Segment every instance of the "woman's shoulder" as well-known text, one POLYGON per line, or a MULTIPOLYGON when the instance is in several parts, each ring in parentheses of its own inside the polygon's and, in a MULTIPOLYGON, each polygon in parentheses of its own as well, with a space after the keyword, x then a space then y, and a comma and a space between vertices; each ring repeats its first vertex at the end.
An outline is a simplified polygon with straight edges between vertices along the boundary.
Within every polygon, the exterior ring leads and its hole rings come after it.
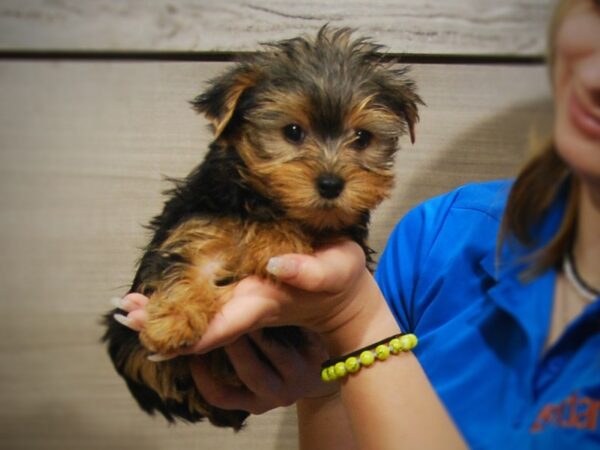
POLYGON ((448 245, 452 245, 452 235, 456 235, 462 242, 468 229, 474 231, 476 235, 496 235, 501 221, 512 184, 512 180, 497 180, 493 181, 467 183, 441 195, 432 198, 418 205, 408 212, 397 225, 390 238, 391 243, 407 234, 413 239, 423 244, 420 250, 424 250, 442 237, 449 238, 448 245))
POLYGON ((423 203, 416 208, 433 209, 431 210, 442 209, 437 213, 445 217, 449 211, 456 210, 470 211, 476 214, 483 214, 501 220, 509 193, 512 186, 513 180, 499 180, 480 182, 473 182, 458 187, 451 191, 431 199, 423 203))
MULTIPOLYGON (((478 271, 480 261, 495 256, 497 238, 507 198, 512 184, 511 180, 469 183, 422 203, 405 215, 392 234, 379 262, 376 277, 383 294, 403 329, 414 330, 428 305, 438 296, 442 287, 456 293, 479 283, 465 283, 461 281, 475 279, 481 275, 478 271)), ((448 300, 442 304, 451 305, 458 311, 469 304, 470 295, 455 296, 456 304, 448 300)))
POLYGON ((378 272, 383 272, 388 267, 393 273, 401 263, 404 273, 418 271, 419 267, 427 266, 427 261, 433 259, 437 261, 448 262, 458 255, 464 256, 473 254, 478 257, 495 250, 497 235, 508 195, 512 184, 511 180, 490 181, 469 183, 419 204, 405 215, 392 232, 381 258, 378 272))

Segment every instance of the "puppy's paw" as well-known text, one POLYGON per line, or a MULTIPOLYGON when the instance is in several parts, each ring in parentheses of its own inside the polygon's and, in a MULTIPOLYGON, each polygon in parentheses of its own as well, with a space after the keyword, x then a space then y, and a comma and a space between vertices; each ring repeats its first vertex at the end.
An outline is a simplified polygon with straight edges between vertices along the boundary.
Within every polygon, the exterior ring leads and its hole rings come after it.
POLYGON ((208 313, 192 307, 180 306, 169 302, 164 307, 163 305, 148 307, 148 322, 140 334, 140 339, 143 345, 152 353, 167 354, 175 353, 193 344, 200 339, 207 327, 210 319, 208 313))

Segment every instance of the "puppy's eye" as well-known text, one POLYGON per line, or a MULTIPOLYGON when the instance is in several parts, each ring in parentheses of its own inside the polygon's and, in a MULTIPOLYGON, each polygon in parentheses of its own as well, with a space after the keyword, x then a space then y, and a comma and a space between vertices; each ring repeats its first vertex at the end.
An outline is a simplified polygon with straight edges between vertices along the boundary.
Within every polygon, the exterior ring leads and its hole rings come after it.
POLYGON ((357 150, 363 150, 367 148, 371 144, 373 136, 369 131, 360 129, 355 131, 355 139, 351 142, 351 147, 357 150))
POLYGON ((300 144, 304 140, 305 134, 304 130, 297 124, 288 124, 283 129, 283 133, 286 139, 290 142, 294 144, 300 144))

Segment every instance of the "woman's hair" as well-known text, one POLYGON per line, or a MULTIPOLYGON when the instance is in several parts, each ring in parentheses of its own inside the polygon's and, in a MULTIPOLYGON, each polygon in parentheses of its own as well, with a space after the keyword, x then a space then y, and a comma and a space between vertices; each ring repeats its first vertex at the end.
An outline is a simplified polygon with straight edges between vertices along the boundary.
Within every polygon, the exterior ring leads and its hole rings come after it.
MULTIPOLYGON (((531 159, 523 168, 517 177, 509 195, 502 223, 498 247, 498 252, 508 236, 515 237, 523 246, 531 248, 539 244, 535 231, 561 189, 568 188, 565 212, 558 231, 547 244, 528 255, 529 266, 521 275, 526 279, 530 279, 553 267, 560 267, 564 256, 571 248, 575 233, 579 184, 576 177, 571 176, 570 167, 559 157, 554 140, 550 139, 538 148, 531 159)), ((547 58, 551 80, 556 50, 556 37, 559 26, 575 0, 560 0, 557 5, 549 28, 547 58)))

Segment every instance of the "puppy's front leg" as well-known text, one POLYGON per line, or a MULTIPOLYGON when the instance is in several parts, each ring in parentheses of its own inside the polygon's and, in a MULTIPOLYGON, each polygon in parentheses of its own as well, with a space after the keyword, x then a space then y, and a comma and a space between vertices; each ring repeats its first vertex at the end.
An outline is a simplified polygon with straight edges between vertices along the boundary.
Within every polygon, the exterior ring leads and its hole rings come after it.
POLYGON ((201 338, 210 321, 219 309, 232 288, 231 281, 236 279, 236 274, 231 270, 239 256, 238 245, 239 224, 234 224, 228 221, 211 221, 200 219, 190 219, 177 227, 156 251, 159 257, 164 254, 165 258, 173 262, 166 266, 151 284, 143 287, 152 292, 147 307, 148 321, 140 336, 141 342, 149 351, 164 354, 172 353, 192 344, 201 338))
POLYGON ((312 240, 296 223, 284 220, 278 222, 266 223, 255 222, 246 226, 242 237, 243 246, 246 257, 241 260, 239 268, 241 274, 246 275, 256 275, 278 281, 266 270, 270 258, 290 253, 313 254, 312 240))

